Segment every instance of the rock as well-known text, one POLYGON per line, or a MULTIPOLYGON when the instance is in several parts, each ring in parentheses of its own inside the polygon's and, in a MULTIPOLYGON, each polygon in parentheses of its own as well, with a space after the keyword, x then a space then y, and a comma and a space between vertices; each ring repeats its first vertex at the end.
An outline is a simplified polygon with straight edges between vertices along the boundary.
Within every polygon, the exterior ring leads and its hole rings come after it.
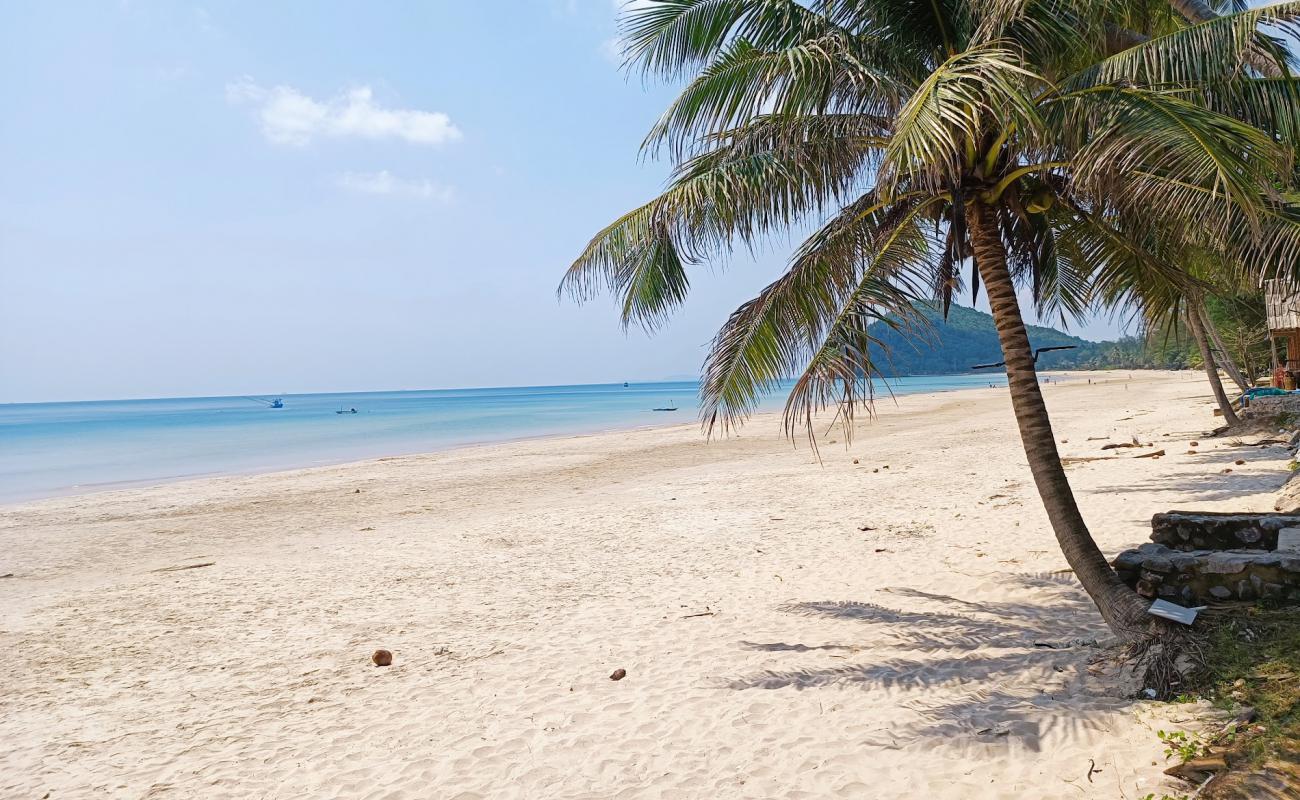
POLYGON ((1218 574, 1236 574, 1242 572, 1246 566, 1246 561, 1237 554, 1215 552, 1202 561, 1200 568, 1201 573, 1218 574))
POLYGON ((618 681, 624 679, 627 674, 626 669, 620 668, 614 671, 610 676, 610 680, 614 681, 618 681))
POLYGON ((1146 559, 1142 565, 1143 568, 1154 573, 1169 573, 1174 571, 1174 564, 1171 558, 1160 556, 1154 556, 1146 559))
POLYGON ((1210 595, 1221 600, 1226 600, 1232 598, 1232 591, 1222 586, 1214 586, 1208 590, 1210 595))
POLYGON ((1281 599, 1285 593, 1285 586, 1275 583, 1264 583, 1259 592, 1261 598, 1270 599, 1281 599))
POLYGON ((1236 531, 1235 536, 1237 540, 1244 544, 1255 544, 1260 542, 1263 538, 1263 531, 1257 528, 1244 528, 1236 531))
POLYGON ((1118 570, 1127 569, 1138 569, 1142 564, 1145 557, 1143 553, 1137 550, 1126 550, 1117 555, 1113 562, 1113 566, 1118 570))
POLYGON ((1276 511, 1289 514, 1300 513, 1300 470, 1292 472, 1279 490, 1274 505, 1276 511))
POLYGON ((1199 442, 1197 441, 1191 441, 1188 446, 1195 447, 1199 446, 1199 442))
POLYGON ((1300 527, 1287 527, 1279 530, 1276 551, 1291 552, 1300 553, 1300 527))
POLYGON ((1240 466, 1246 464, 1245 460, 1239 459, 1238 459, 1234 461, 1234 465, 1240 466))
POLYGON ((391 651, 384 649, 377 649, 372 655, 372 661, 376 666, 385 667, 391 665, 393 658, 391 651))

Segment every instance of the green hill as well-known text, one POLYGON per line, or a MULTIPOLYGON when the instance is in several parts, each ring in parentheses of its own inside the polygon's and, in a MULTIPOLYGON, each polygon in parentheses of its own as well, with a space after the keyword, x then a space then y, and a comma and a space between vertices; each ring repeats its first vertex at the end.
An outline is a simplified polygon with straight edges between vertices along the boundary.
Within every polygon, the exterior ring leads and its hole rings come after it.
MULTIPOLYGON (((874 324, 870 330, 885 346, 887 357, 878 346, 873 348, 872 357, 888 375, 942 374, 968 372, 973 365, 1001 362, 1002 357, 994 322, 989 314, 965 307, 953 305, 946 321, 933 307, 917 307, 931 323, 919 339, 900 333, 881 323, 874 324)), ((1150 367, 1179 368, 1186 366, 1183 352, 1153 351, 1139 339, 1129 338, 1106 342, 1091 342, 1049 327, 1026 326, 1032 347, 1072 345, 1077 349, 1042 354, 1038 363, 1039 369, 1093 369, 1150 367)))

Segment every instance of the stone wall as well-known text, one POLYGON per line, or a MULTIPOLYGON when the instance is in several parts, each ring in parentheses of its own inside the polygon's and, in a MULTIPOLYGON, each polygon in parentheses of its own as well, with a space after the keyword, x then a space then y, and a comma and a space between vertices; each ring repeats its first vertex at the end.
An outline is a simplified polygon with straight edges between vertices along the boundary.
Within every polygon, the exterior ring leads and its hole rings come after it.
POLYGON ((1233 600, 1267 600, 1300 604, 1300 516, 1275 514, 1216 514, 1193 512, 1171 512, 1153 517, 1152 542, 1120 554, 1113 563, 1121 578, 1146 598, 1160 598, 1190 606, 1216 601, 1233 600))
POLYGON ((1276 550, 1278 545, 1278 532, 1284 528, 1300 528, 1300 515, 1276 514, 1193 512, 1172 511, 1153 515, 1151 540, 1175 550, 1191 551, 1200 549, 1219 550, 1241 549, 1264 550, 1276 550))
POLYGON ((1300 415, 1300 394, 1255 397, 1251 399, 1250 404, 1244 413, 1249 417, 1277 417, 1285 415, 1300 415))

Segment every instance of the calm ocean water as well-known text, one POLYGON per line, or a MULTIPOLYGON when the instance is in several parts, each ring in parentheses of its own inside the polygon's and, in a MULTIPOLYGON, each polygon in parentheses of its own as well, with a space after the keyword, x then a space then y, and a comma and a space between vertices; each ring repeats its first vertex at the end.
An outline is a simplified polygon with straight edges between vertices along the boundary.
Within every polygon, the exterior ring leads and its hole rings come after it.
MULTIPOLYGON (((217 474, 250 473, 311 466, 379 456, 433 451, 466 444, 696 421, 698 383, 676 382, 447 390, 283 395, 284 408, 274 409, 244 396, 0 405, 0 503, 217 474), (675 413, 651 410, 676 405, 675 413), (336 414, 337 410, 354 408, 358 413, 336 414)), ((889 382, 896 395, 985 386, 1003 376, 968 375, 901 378, 889 382)), ((777 393, 764 407, 779 409, 785 396, 777 393)))

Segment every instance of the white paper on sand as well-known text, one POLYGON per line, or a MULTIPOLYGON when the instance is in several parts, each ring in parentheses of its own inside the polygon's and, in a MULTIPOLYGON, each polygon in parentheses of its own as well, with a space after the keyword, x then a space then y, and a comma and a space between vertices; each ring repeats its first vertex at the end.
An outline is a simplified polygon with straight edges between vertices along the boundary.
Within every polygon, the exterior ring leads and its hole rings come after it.
POLYGON ((1204 606, 1192 608, 1185 607, 1162 600, 1157 599, 1151 605, 1148 610, 1150 614, 1166 619, 1188 625, 1193 623, 1199 611, 1204 610, 1204 606))

